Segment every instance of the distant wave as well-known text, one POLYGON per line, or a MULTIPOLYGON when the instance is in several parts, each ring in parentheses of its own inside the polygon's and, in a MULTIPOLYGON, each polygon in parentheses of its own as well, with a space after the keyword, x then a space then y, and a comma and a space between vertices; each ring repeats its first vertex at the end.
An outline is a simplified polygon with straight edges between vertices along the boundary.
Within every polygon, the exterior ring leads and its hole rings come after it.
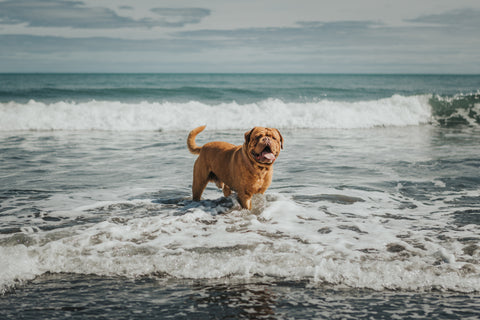
POLYGON ((407 96, 395 95, 389 98, 370 101, 344 102, 323 99, 315 102, 287 102, 272 98, 253 103, 241 104, 235 102, 212 104, 197 101, 183 102, 139 102, 131 103, 115 101, 63 102, 45 103, 32 100, 26 103, 9 102, 0 104, 0 131, 37 130, 60 130, 71 131, 86 130, 121 131, 188 130, 196 126, 206 124, 210 129, 217 130, 242 129, 258 125, 282 128, 308 128, 312 129, 335 128, 344 129, 418 125, 434 122, 448 125, 460 116, 465 120, 461 123, 472 124, 480 124, 480 107, 478 95, 470 95, 466 97, 444 98, 428 95, 407 96))
POLYGON ((6 101, 18 99, 23 102, 29 101, 32 97, 38 101, 49 101, 58 102, 64 100, 86 101, 90 100, 113 101, 117 100, 126 101, 140 101, 144 99, 148 101, 173 101, 189 99, 194 100, 210 100, 223 99, 226 97, 246 98, 245 97, 260 99, 265 98, 264 92, 246 89, 230 88, 225 88, 195 87, 186 86, 175 88, 138 88, 134 87, 92 88, 42 88, 6 90, 0 90, 0 101, 6 101))

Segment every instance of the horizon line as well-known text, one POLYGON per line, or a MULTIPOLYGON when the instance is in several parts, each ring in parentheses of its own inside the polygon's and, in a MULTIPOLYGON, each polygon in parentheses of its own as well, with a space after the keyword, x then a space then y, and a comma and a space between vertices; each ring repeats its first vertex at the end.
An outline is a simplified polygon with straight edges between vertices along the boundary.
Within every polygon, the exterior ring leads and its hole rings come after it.
POLYGON ((62 74, 94 75, 109 74, 115 75, 116 74, 129 74, 136 75, 134 74, 157 75, 179 74, 190 75, 391 75, 414 76, 440 76, 444 75, 453 76, 480 76, 480 73, 414 73, 404 72, 406 73, 390 72, 354 72, 350 73, 344 72, 270 72, 132 72, 126 71, 90 72, 68 71, 62 72, 29 71, 7 72, 0 72, 0 75, 9 75, 20 74, 31 75, 35 74, 40 75, 45 74, 45 75, 49 74, 53 75, 57 74, 61 75, 62 74))

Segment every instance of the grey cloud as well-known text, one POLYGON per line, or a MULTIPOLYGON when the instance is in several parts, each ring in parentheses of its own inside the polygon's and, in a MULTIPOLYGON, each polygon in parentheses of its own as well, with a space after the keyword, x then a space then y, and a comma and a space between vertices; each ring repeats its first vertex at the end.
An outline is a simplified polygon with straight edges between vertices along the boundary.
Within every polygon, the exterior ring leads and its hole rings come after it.
POLYGON ((176 27, 181 27, 187 24, 196 24, 200 22, 204 18, 210 15, 211 11, 207 9, 201 8, 154 8, 150 10, 163 18, 164 23, 176 27))
POLYGON ((11 24, 26 23, 30 26, 39 27, 62 27, 85 28, 114 28, 123 25, 131 26, 135 21, 129 18, 118 16, 114 11, 104 8, 90 8, 84 7, 82 2, 77 1, 69 2, 54 0, 46 0, 42 1, 30 0, 9 0, 4 2, 0 2, 0 16, 2 24, 11 24))
POLYGON ((441 26, 459 27, 480 28, 480 10, 470 9, 458 9, 454 10, 440 14, 430 15, 425 15, 412 19, 404 20, 410 22, 430 24, 435 24, 441 26))
POLYGON ((360 32, 363 33, 371 29, 371 27, 383 25, 381 24, 369 21, 342 21, 332 22, 310 21, 301 21, 296 23, 297 27, 283 27, 261 28, 249 28, 225 30, 204 30, 177 32, 176 34, 180 36, 191 36, 210 37, 226 36, 246 38, 259 37, 301 37, 320 36, 328 34, 355 34, 360 32))
POLYGON ((186 66, 207 68, 207 63, 201 62, 201 57, 216 45, 209 41, 199 41, 188 39, 157 39, 153 40, 139 39, 120 39, 103 37, 71 38, 51 36, 16 35, 0 35, 0 71, 5 72, 175 72, 175 70, 192 71, 186 66), (193 62, 192 59, 199 59, 193 62))
MULTIPOLYGON (((410 25, 398 27, 390 26, 380 21, 338 21, 334 22, 312 21, 299 21, 292 27, 258 28, 248 28, 225 30, 208 30, 182 31, 173 33, 175 37, 200 40, 211 40, 220 45, 234 47, 236 46, 258 48, 265 50, 283 50, 294 51, 300 54, 307 52, 313 53, 324 48, 343 48, 350 50, 366 50, 373 55, 381 48, 390 48, 392 52, 417 51, 426 48, 433 52, 437 52, 444 47, 454 45, 457 50, 464 49, 469 50, 473 47, 472 40, 465 42, 465 38, 469 39, 478 33, 478 28, 461 29, 445 27, 441 28, 429 25, 421 26, 410 25), (444 41, 448 35, 449 43, 444 41)), ((476 23, 474 19, 466 19, 472 23, 476 23)))
POLYGON ((20 52, 36 54, 37 53, 45 54, 54 53, 66 53, 87 52, 91 53, 100 52, 114 52, 118 53, 127 52, 176 52, 187 51, 191 52, 198 51, 211 47, 212 43, 204 41, 173 39, 139 40, 131 40, 101 37, 75 38, 70 38, 51 36, 15 35, 0 35, 0 43, 3 43, 0 47, 0 56, 7 57, 20 52))
POLYGON ((366 45, 380 41, 388 40, 385 29, 381 23, 369 21, 342 21, 332 22, 310 21, 300 21, 293 27, 259 28, 248 28, 228 30, 201 30, 177 32, 173 34, 178 37, 196 39, 222 39, 217 41, 219 43, 240 43, 244 45, 248 44, 254 46, 273 47, 287 47, 333 45, 338 46, 349 46, 353 44, 359 44, 366 45))
POLYGON ((299 27, 310 28, 321 29, 326 30, 331 29, 340 30, 366 29, 375 26, 380 26, 385 24, 380 22, 368 21, 337 21, 333 22, 311 21, 300 21, 296 23, 299 27))
POLYGON ((165 12, 172 18, 177 19, 173 23, 163 16, 158 19, 146 18, 135 20, 129 17, 121 16, 111 9, 99 7, 86 7, 83 2, 79 1, 44 0, 40 1, 36 0, 8 0, 0 3, 0 24, 13 24, 26 23, 30 26, 37 27, 65 27, 90 29, 97 28, 151 27, 159 26, 168 27, 180 27, 189 23, 198 23, 205 15, 205 9, 172 9, 164 8, 165 12), (168 10, 174 10, 169 13, 168 10))

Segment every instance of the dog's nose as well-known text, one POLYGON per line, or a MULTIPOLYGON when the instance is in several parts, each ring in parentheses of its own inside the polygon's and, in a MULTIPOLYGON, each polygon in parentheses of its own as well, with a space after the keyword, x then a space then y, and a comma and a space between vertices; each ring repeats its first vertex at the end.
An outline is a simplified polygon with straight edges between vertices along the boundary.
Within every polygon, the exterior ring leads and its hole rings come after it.
POLYGON ((271 143, 271 139, 268 137, 264 137, 263 141, 264 141, 265 144, 269 145, 271 143))

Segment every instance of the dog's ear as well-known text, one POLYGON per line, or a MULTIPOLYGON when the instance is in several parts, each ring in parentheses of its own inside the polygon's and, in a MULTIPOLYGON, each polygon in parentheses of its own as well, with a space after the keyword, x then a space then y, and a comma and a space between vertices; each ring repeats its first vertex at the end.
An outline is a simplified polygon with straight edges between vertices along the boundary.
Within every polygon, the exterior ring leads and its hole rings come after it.
POLYGON ((248 146, 251 136, 251 135, 255 129, 254 127, 253 129, 252 129, 249 131, 245 133, 245 142, 248 146))
POLYGON ((281 148, 283 151, 283 145, 284 141, 283 137, 278 129, 275 129, 279 135, 280 136, 281 148))

